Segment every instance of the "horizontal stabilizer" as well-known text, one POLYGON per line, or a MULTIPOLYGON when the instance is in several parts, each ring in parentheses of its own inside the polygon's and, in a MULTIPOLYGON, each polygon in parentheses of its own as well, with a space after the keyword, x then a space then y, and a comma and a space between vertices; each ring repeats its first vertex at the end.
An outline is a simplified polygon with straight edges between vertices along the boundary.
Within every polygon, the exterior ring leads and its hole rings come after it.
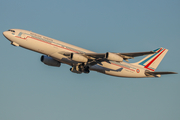
POLYGON ((161 75, 170 74, 178 74, 175 72, 145 72, 145 75, 148 76, 160 77, 161 75))

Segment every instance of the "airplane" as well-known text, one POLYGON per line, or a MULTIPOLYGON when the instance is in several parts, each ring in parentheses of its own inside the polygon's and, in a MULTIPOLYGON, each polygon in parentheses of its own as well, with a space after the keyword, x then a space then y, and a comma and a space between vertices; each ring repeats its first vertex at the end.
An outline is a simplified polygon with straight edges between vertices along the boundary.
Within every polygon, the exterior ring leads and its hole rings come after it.
POLYGON ((69 68, 71 72, 80 74, 83 73, 88 73, 91 71, 96 71, 105 74, 118 77, 138 78, 153 77, 161 77, 161 75, 168 74, 178 74, 174 72, 155 72, 156 69, 161 61, 164 57, 168 50, 168 49, 163 48, 161 47, 155 50, 146 52, 119 53, 108 52, 104 53, 96 53, 76 46, 41 35, 30 31, 19 29, 9 29, 8 31, 4 31, 3 34, 11 43, 14 46, 19 46, 39 53, 43 54, 40 59, 43 63, 49 66, 60 67, 62 62, 63 63, 67 64, 73 67, 69 68), (128 59, 131 59, 135 57, 142 56, 147 55, 143 59, 137 62, 133 63, 128 63, 128 59))

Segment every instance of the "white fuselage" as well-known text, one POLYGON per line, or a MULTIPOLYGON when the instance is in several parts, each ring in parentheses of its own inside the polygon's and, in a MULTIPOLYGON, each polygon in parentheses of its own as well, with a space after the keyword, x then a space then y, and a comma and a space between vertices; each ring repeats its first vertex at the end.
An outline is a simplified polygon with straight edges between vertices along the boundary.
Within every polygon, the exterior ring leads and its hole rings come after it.
MULTIPOLYGON (((72 60, 68 57, 61 54, 62 53, 70 52, 73 53, 94 53, 94 52, 75 46, 70 44, 53 39, 36 33, 30 31, 18 29, 12 29, 15 30, 15 33, 10 32, 12 31, 7 31, 3 32, 4 36, 9 40, 10 40, 13 45, 17 46, 21 46, 21 47, 47 55, 57 60, 62 63, 68 64, 69 65, 76 64, 77 62, 72 60)), ((106 74, 114 76, 123 77, 147 77, 144 73, 146 69, 142 68, 140 68, 137 66, 124 62, 117 62, 112 61, 108 62, 101 62, 101 64, 97 64, 90 67, 90 70, 92 70, 106 74)))

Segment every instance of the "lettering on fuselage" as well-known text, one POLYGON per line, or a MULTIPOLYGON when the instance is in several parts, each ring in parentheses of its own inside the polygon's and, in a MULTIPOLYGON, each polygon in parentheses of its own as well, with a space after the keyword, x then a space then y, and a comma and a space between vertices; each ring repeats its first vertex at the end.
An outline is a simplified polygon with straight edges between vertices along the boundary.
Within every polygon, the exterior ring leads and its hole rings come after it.
POLYGON ((70 50, 71 52, 80 53, 85 53, 85 52, 75 49, 71 47, 67 46, 63 44, 61 44, 58 42, 55 41, 57 40, 54 40, 51 38, 44 36, 31 32, 30 34, 26 33, 24 33, 20 32, 18 35, 18 37, 20 37, 24 39, 27 39, 27 37, 32 38, 36 40, 45 42, 46 43, 50 43, 50 45, 53 45, 57 47, 67 49, 65 50, 70 50), (28 36, 25 38, 22 37, 23 33, 24 34, 28 36))
POLYGON ((41 40, 48 43, 52 43, 53 41, 51 38, 45 37, 41 35, 33 33, 30 33, 31 37, 33 37, 33 38, 41 40))

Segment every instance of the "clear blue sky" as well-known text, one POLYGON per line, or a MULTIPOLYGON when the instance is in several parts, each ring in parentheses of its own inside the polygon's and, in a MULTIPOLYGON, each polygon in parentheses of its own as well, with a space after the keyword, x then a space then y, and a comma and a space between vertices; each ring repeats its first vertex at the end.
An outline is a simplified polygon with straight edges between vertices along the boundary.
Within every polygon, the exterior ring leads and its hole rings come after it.
MULTIPOLYGON (((1 34, 0 37, 0 53, 1 57, 0 68, 0 120, 180 120, 180 75, 167 75, 160 78, 122 78, 109 76, 95 72, 80 75, 69 72, 70 66, 64 64, 59 68, 49 67, 40 62, 40 58, 41 54, 37 53, 18 47, 13 47, 7 39, 1 34)), ((88 1, 82 0, 8 0, 2 0, 0 6, 0 33, 11 28, 16 28, 28 30, 44 35, 100 53, 111 52, 136 52, 153 50, 159 47, 166 47, 169 51, 157 69, 157 71, 172 71, 180 73, 179 67, 180 53, 180 0, 152 0, 148 1, 140 0, 90 0, 88 1)), ((130 61, 135 62, 138 58, 130 61)))

